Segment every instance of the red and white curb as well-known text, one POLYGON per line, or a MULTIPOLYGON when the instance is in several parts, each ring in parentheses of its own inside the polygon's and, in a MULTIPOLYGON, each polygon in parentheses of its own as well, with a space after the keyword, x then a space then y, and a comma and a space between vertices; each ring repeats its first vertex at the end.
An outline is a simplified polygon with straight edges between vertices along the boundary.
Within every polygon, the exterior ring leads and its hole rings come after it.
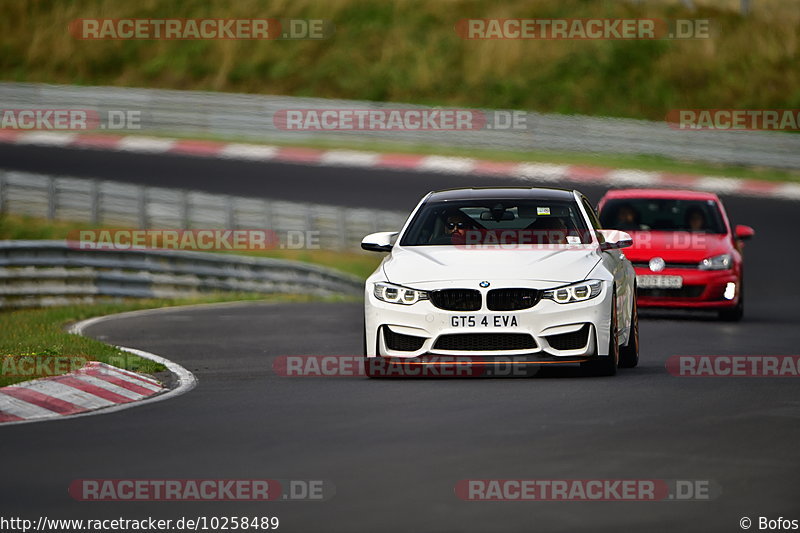
POLYGON ((71 373, 24 382, 19 384, 0 388, 0 422, 17 422, 77 414, 140 400, 167 390, 158 381, 143 375, 130 372, 100 362, 89 362, 83 367, 71 373))
POLYGON ((440 173, 461 175, 510 177, 526 181, 556 185, 566 183, 602 185, 612 187, 683 188, 709 191, 727 195, 752 196, 791 200, 800 200, 800 184, 775 182, 715 176, 705 176, 578 165, 565 165, 493 161, 469 158, 306 148, 148 137, 54 132, 24 132, 13 130, 0 130, 0 142, 28 145, 71 147, 151 154, 163 153, 253 161, 270 161, 325 166, 339 166, 440 173))
MULTIPOLYGON (((196 386, 197 380, 191 372, 171 361, 151 353, 126 347, 117 347, 122 350, 163 364, 177 377, 177 385, 169 390, 152 377, 97 362, 90 362, 76 371, 62 375, 38 379, 0 388, 0 426, 108 413, 167 399, 187 392, 196 386)), ((69 332, 80 335, 85 328, 93 324, 128 313, 93 318, 75 324, 69 332)))

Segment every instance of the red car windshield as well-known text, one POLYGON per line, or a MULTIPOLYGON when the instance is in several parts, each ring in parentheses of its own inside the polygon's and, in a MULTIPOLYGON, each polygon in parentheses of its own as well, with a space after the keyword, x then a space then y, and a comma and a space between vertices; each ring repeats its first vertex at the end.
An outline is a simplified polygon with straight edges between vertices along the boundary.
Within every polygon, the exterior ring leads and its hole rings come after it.
POLYGON ((697 200, 638 198, 615 198, 605 202, 599 215, 602 227, 630 231, 683 231, 722 234, 726 233, 726 228, 716 201, 710 200, 697 200))

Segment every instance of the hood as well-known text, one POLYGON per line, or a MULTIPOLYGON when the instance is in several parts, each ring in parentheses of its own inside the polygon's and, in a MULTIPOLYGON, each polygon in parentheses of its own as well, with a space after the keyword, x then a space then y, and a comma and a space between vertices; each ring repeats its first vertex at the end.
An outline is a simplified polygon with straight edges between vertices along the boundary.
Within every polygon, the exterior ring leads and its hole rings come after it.
POLYGON ((403 284, 456 280, 506 280, 527 279, 568 283, 585 279, 601 259, 596 249, 579 248, 547 249, 484 250, 466 249, 450 246, 419 246, 403 248, 395 247, 383 266, 388 282, 403 284))
POLYGON ((633 240, 633 246, 623 250, 625 254, 631 262, 646 262, 655 257, 660 257, 669 262, 699 262, 705 258, 732 252, 733 247, 729 236, 724 234, 715 234, 680 232, 649 231, 651 232, 629 232, 633 240))

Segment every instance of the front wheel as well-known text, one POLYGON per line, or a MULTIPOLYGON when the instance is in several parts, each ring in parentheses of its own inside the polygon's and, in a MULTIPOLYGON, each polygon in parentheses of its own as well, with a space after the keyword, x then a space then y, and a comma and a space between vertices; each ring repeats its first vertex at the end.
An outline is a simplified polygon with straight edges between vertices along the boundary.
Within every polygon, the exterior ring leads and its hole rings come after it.
POLYGON ((581 364, 581 366, 587 369, 593 376, 613 376, 616 374, 620 356, 620 348, 618 343, 617 320, 616 295, 615 289, 612 298, 609 345, 608 352, 608 356, 602 357, 598 356, 581 364))

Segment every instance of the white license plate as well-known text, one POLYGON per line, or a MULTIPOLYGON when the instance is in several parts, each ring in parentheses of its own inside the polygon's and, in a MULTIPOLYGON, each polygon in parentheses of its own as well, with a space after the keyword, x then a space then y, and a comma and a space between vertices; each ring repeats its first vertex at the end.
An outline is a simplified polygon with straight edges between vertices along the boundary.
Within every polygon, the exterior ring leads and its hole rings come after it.
POLYGON ((644 275, 642 276, 637 276, 637 284, 639 288, 655 288, 678 289, 682 287, 683 281, 681 276, 670 276, 648 275, 644 275))
POLYGON ((491 315, 477 314, 475 315, 452 315, 450 318, 450 326, 460 328, 493 328, 516 327, 520 324, 516 315, 491 315))

